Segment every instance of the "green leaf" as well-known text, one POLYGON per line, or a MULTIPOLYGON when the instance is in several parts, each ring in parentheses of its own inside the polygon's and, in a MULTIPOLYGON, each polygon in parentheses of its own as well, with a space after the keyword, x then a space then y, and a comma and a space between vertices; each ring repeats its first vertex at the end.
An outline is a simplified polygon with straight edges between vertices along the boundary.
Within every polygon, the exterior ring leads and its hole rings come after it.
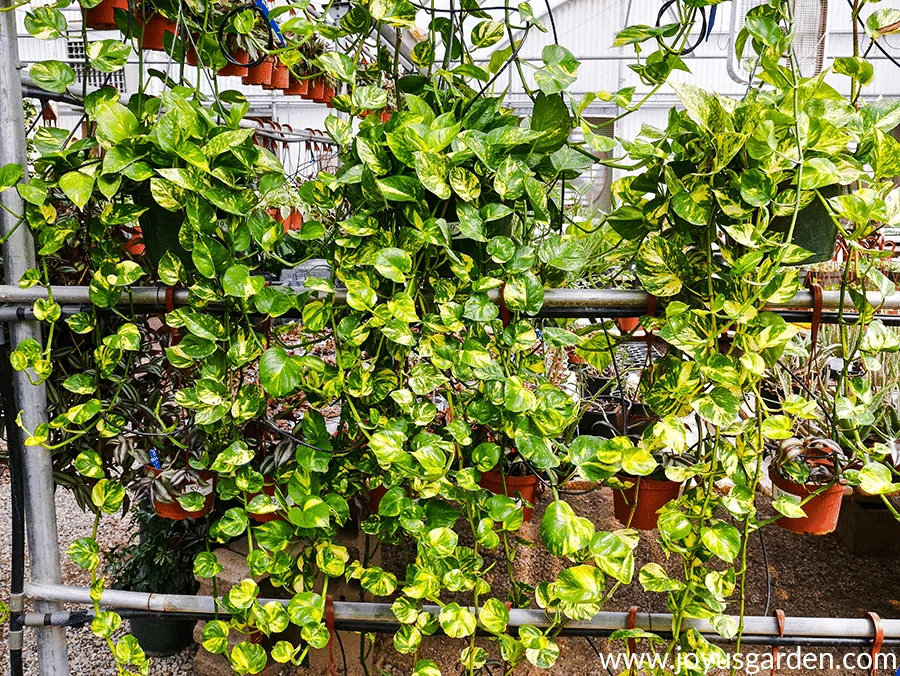
MULTIPOLYGON (((199 577, 209 579, 215 577, 223 571, 223 567, 219 562, 215 552, 200 552, 195 558, 193 568, 194 574, 199 577)), ((218 651, 209 651, 213 653, 218 651)), ((225 635, 227 637, 227 630, 225 635)))
POLYGON ((571 128, 571 120, 568 108, 560 94, 547 95, 540 91, 535 100, 531 120, 531 130, 544 132, 543 137, 534 141, 533 147, 536 152, 547 153, 554 152, 563 146, 568 138, 571 128))
POLYGON ((777 193, 777 186, 774 179, 768 174, 758 169, 754 169, 745 170, 741 176, 741 196, 744 201, 753 206, 758 207, 765 206, 774 199, 777 193))
POLYGON ((102 458, 98 452, 93 450, 85 450, 78 454, 74 462, 75 469, 82 475, 89 478, 99 479, 104 476, 103 463, 102 458))
POLYGON ((442 609, 439 616, 439 620, 441 627, 448 636, 452 638, 462 638, 470 635, 474 633, 477 624, 475 616, 468 609, 460 607, 458 603, 447 603, 442 609))
POLYGON ((317 57, 316 62, 323 70, 334 78, 352 84, 355 82, 356 68, 352 60, 348 55, 338 52, 328 52, 317 57))
POLYGON ((496 598, 490 598, 480 607, 478 618, 483 627, 488 631, 497 634, 505 633, 509 618, 509 611, 504 603, 496 598))
POLYGON ((496 21, 481 21, 472 29, 471 38, 473 45, 477 48, 486 48, 495 44, 503 38, 505 34, 505 23, 496 21))
POLYGON ((558 45, 552 44, 544 47, 542 53, 542 59, 545 65, 542 69, 537 70, 534 75, 535 82, 544 94, 557 94, 563 91, 577 79, 577 73, 580 62, 574 57, 570 51, 558 45))
POLYGON ((259 369, 260 383, 272 397, 282 397, 291 393, 301 385, 303 373, 303 369, 297 362, 296 358, 290 355, 282 347, 273 347, 266 350, 261 359, 259 369))
POLYGON ((446 158, 435 153, 419 151, 414 153, 414 160, 417 175, 425 188, 441 199, 447 200, 451 194, 451 189, 447 182, 447 162, 446 158))
MULTIPOLYGON (((388 101, 388 95, 387 91, 380 87, 374 85, 354 86, 351 98, 353 105, 357 108, 365 110, 378 110, 386 106, 388 101)), ((375 2, 380 2, 380 0, 375 0, 375 2)))
POLYGON ((874 77, 874 68, 873 63, 862 57, 847 56, 849 57, 839 57, 834 60, 832 68, 835 73, 847 75, 857 81, 860 85, 865 86, 871 83, 874 77))
POLYGON ((0 170, 0 193, 16 184, 24 178, 24 170, 21 164, 10 163, 3 166, 0 170))
POLYGON ((131 43, 108 39, 89 43, 87 52, 93 69, 101 72, 112 73, 124 68, 131 53, 131 43))
POLYGON ((260 292, 265 286, 265 278, 261 276, 251 275, 250 269, 244 265, 237 264, 229 267, 222 278, 223 289, 226 295, 239 298, 246 300, 260 292))
POLYGON ((598 604, 602 602, 605 589, 605 575, 597 568, 590 565, 580 565, 562 570, 553 586, 555 594, 560 600, 569 603, 585 603, 598 604))
POLYGON ((684 588, 684 584, 680 581, 670 578, 664 569, 657 563, 648 563, 640 570, 639 577, 639 581, 645 591, 652 592, 664 592, 679 591, 684 588))
POLYGON ((638 251, 636 262, 636 271, 639 279, 646 290, 653 295, 659 297, 673 296, 679 293, 683 287, 682 277, 686 276, 688 268, 687 258, 678 246, 663 237, 653 234, 645 240, 638 251))
POLYGON ((767 46, 774 46, 784 35, 781 29, 772 17, 757 14, 755 15, 748 15, 745 20, 745 25, 752 36, 760 41, 767 46))
POLYGON ((800 187, 804 190, 810 190, 833 185, 839 182, 840 176, 837 168, 833 162, 823 157, 817 157, 804 160, 800 180, 800 187))
POLYGON ((78 171, 70 171, 62 176, 59 180, 59 187, 70 200, 80 209, 84 209, 91 197, 94 185, 94 178, 78 171))
POLYGON ((28 33, 38 39, 45 40, 54 40, 64 36, 67 30, 68 26, 65 16, 57 8, 50 6, 40 6, 32 9, 26 13, 24 20, 24 26, 28 33))
POLYGON ((724 387, 715 387, 710 392, 691 401, 691 406, 703 419, 712 424, 721 427, 727 427, 736 421, 742 399, 724 387))
POLYGON ((709 526, 703 528, 701 532, 701 540, 708 550, 725 562, 730 563, 735 559, 740 552, 741 542, 740 533, 736 527, 721 521, 713 520, 709 526))
POLYGON ((97 542, 92 538, 80 538, 73 541, 67 550, 67 554, 74 563, 84 570, 95 570, 98 566, 100 562, 100 548, 97 542))
POLYGON ((244 641, 235 645, 228 657, 232 668, 235 672, 242 675, 249 674, 257 674, 261 672, 266 668, 267 660, 267 654, 262 645, 252 643, 244 641))
POLYGON ((228 626, 224 621, 218 620, 209 620, 203 627, 201 638, 201 644, 204 650, 213 654, 220 654, 224 652, 228 649, 228 640, 229 630, 228 626))
POLYGON ((875 462, 868 462, 859 472, 860 486, 861 490, 871 495, 883 495, 896 492, 900 486, 892 481, 892 475, 890 469, 881 463, 875 462))
POLYGON ((772 501, 772 506, 781 514, 789 518, 806 518, 806 514, 800 505, 800 501, 798 497, 787 495, 783 495, 772 501))
POLYGON ((563 557, 570 556, 589 546, 594 533, 594 526, 589 520, 577 516, 569 504, 560 500, 556 500, 548 505, 540 525, 540 532, 541 538, 550 553, 554 555, 563 557))
POLYGON ((101 638, 109 638, 120 628, 122 620, 120 616, 116 613, 112 611, 103 611, 94 618, 91 624, 92 633, 101 638))
POLYGON ((107 479, 100 479, 94 486, 91 492, 91 500, 94 506, 98 508, 101 512, 108 514, 113 514, 119 509, 125 496, 125 490, 123 485, 117 482, 107 479))
POLYGON ((393 247, 388 247, 380 250, 376 253, 373 265, 378 272, 385 277, 393 281, 401 284, 406 281, 406 275, 409 274, 412 268, 412 260, 408 253, 401 249, 393 247))

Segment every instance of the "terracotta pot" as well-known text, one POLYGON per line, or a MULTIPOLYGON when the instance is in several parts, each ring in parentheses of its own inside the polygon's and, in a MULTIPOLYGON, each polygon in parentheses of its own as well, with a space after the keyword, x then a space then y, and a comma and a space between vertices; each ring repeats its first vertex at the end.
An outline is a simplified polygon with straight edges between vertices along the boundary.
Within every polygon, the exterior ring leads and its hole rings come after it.
POLYGON ((164 34, 168 32, 174 36, 176 32, 176 23, 157 13, 154 13, 144 19, 142 35, 139 35, 139 44, 142 50, 157 51, 164 51, 164 34))
MULTIPOLYGON (((201 518, 211 511, 214 503, 215 492, 213 487, 206 496, 205 503, 203 509, 196 511, 186 511, 177 501, 171 502, 164 502, 154 499, 154 507, 155 511, 159 517, 171 520, 179 521, 191 518, 201 518)), ((214 481, 214 474, 208 471, 199 471, 200 477, 206 481, 214 481)), ((157 476, 163 472, 149 465, 145 467, 153 474, 157 476)))
POLYGON ((290 84, 290 72, 286 65, 285 65, 279 61, 274 66, 272 76, 269 83, 263 84, 263 88, 269 90, 280 89, 285 90, 289 88, 290 84))
POLYGON ((283 220, 283 224, 284 232, 301 230, 304 221, 302 214, 298 211, 292 210, 288 217, 283 220))
POLYGON ((291 77, 290 80, 290 84, 287 90, 285 90, 285 94, 290 95, 302 96, 308 92, 309 84, 308 80, 291 77))
MULTIPOLYGON (((220 69, 217 73, 220 76, 242 76, 246 75, 248 71, 247 67, 233 64, 229 62, 226 66, 220 69)), ((236 60, 243 63, 248 63, 248 53, 243 50, 239 50, 230 56, 236 60)))
POLYGON ((185 63, 190 66, 197 66, 199 63, 199 58, 197 53, 193 46, 194 45, 187 45, 185 53, 185 63))
POLYGON ((519 496, 533 507, 525 506, 523 510, 524 521, 531 521, 533 514, 539 480, 534 474, 523 477, 505 476, 505 489, 504 488, 504 478, 498 471, 492 471, 481 473, 480 486, 498 495, 506 495, 510 497, 519 496))
MULTIPOLYGON (((799 534, 826 535, 836 530, 838 521, 844 489, 843 483, 837 483, 803 504, 802 509, 808 515, 804 518, 789 518, 783 516, 776 520, 777 524, 786 530, 799 534)), ((822 487, 815 485, 803 485, 779 476, 770 466, 769 475, 773 485, 773 499, 777 499, 782 494, 787 494, 803 500, 822 487)))
POLYGON ((386 110, 381 112, 380 117, 382 123, 386 123, 390 120, 391 116, 391 111, 386 110))
POLYGON ((636 330, 640 327, 640 317, 621 317, 614 320, 617 327, 621 333, 630 333, 636 330))
POLYGON ((115 22, 115 9, 121 9, 128 12, 128 4, 127 0, 101 0, 100 4, 86 10, 84 19, 86 27, 97 30, 114 30, 118 28, 115 22))
POLYGON ((618 479, 624 482, 632 482, 632 487, 622 490, 614 490, 614 512, 617 520, 631 528, 642 530, 652 530, 657 527, 658 519, 658 511, 669 502, 678 498, 682 484, 666 480, 661 481, 650 479, 646 477, 635 477, 620 475, 618 479), (634 506, 634 513, 632 518, 631 513, 634 506), (637 496, 637 501, 635 506, 635 496, 637 496))
MULTIPOLYGON (((248 513, 249 518, 256 523, 265 523, 277 520, 284 520, 284 514, 280 512, 273 512, 264 514, 256 514, 248 513)), ((271 477, 265 476, 262 494, 269 496, 270 498, 274 498, 276 486, 271 477)), ((257 492, 248 494, 248 502, 262 493, 257 492)))
MULTIPOLYGON (((653 422, 658 419, 658 416, 644 404, 637 402, 632 402, 628 409, 626 434, 642 434, 645 429, 653 422)), ((617 429, 621 431, 625 429, 625 416, 620 405, 616 410, 615 415, 615 422, 617 429)))
POLYGON ((145 253, 146 248, 143 242, 143 237, 140 225, 138 225, 130 229, 131 236, 124 242, 124 250, 131 255, 140 256, 145 253))
POLYGON ((322 102, 325 89, 325 82, 323 78, 317 78, 312 80, 308 91, 308 95, 305 97, 317 102, 322 102))
POLYGON ((333 108, 332 100, 335 94, 335 89, 331 86, 326 84, 324 90, 322 99, 328 108, 333 108))
POLYGON ((284 219, 281 214, 281 210, 277 208, 271 208, 266 210, 266 213, 272 217, 275 221, 279 223, 283 223, 284 219))
POLYGON ((377 514, 381 502, 387 491, 387 489, 383 484, 369 490, 369 496, 372 513, 377 514))
POLYGON ((271 81, 274 69, 274 60, 271 58, 267 58, 259 64, 253 67, 249 68, 247 74, 243 76, 242 81, 244 85, 262 85, 267 84, 271 81))

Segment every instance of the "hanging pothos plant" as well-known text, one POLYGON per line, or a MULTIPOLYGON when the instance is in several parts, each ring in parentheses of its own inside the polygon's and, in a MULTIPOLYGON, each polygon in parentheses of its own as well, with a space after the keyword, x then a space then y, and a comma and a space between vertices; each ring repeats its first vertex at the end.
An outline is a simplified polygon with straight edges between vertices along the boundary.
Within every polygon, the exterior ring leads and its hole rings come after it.
MULTIPOLYGON (((801 78, 791 54, 788 5, 772 3, 753 9, 739 43, 756 51, 761 83, 738 102, 685 85, 675 88, 685 109, 671 112, 667 127, 621 143, 637 172, 615 182, 608 224, 636 255, 636 275, 646 290, 664 301, 661 316, 641 320, 669 349, 644 375, 639 394, 654 415, 640 438, 575 436, 580 402, 548 372, 546 350, 573 348, 597 368, 611 363, 610 334, 538 319, 546 290, 567 284, 585 262, 583 230, 564 213, 566 185, 614 147, 583 116, 595 97, 616 101, 626 115, 639 107, 628 90, 571 100, 579 63, 565 48, 551 44, 533 67, 532 114, 521 120, 490 87, 507 67, 523 68, 514 32, 541 28, 527 3, 498 22, 475 6, 457 10, 469 23, 438 17, 409 57, 420 70, 403 75, 395 55, 370 39, 381 23, 400 30, 414 25, 417 8, 404 0, 352 5, 336 27, 295 16, 284 27, 300 41, 275 50, 284 64, 299 65, 303 45, 317 33, 346 47, 316 56, 314 66, 347 88, 333 103, 351 119, 329 116, 326 129, 340 148, 340 169, 302 185, 297 194, 307 210, 301 230, 288 232, 265 211, 285 182, 280 163, 240 125, 249 105, 239 93, 221 92, 213 102, 166 79, 162 96, 133 95, 126 106, 106 87, 84 99, 92 136, 72 144, 65 133, 42 129, 32 180, 21 183, 22 167, 4 167, 0 187, 16 186, 26 205, 21 221, 34 231, 42 264, 20 282, 50 288, 68 251, 87 252, 64 279, 89 283, 92 308, 64 319, 69 331, 93 338, 91 362, 60 385, 77 397, 53 421, 32 431, 29 443, 63 447, 79 440, 74 468, 92 482, 91 502, 98 515, 121 509, 132 464, 149 464, 150 495, 196 513, 215 503, 208 549, 195 558, 195 575, 214 579, 222 570, 212 545, 246 536, 248 576, 218 599, 230 616, 204 625, 203 648, 226 655, 237 674, 259 674, 269 659, 297 664, 331 638, 323 618, 329 581, 344 577, 391 604, 399 624, 393 644, 400 653, 416 653, 423 636, 440 632, 461 641, 460 663, 472 674, 489 659, 475 632, 487 632, 510 669, 523 662, 550 669, 560 653, 554 637, 568 620, 591 618, 634 573, 635 530, 599 531, 566 501, 562 485, 572 478, 621 486, 620 478, 664 474, 685 484, 684 495, 663 508, 658 525, 663 547, 685 561, 680 580, 651 562, 637 574, 645 590, 664 593, 674 615, 672 649, 714 651, 696 631, 682 631, 684 618, 704 618, 729 639, 739 633, 745 576, 747 536, 762 525, 754 503, 765 445, 799 433, 804 420, 818 415, 814 402, 797 395, 768 416, 758 389, 798 330, 764 308, 794 295, 801 281, 794 265, 810 256, 795 237, 807 210, 820 203, 851 246, 879 224, 900 222, 900 202, 888 178, 900 172, 900 147, 887 133, 897 120, 897 108, 846 101, 820 77, 801 78), (512 564, 527 506, 509 487, 500 495, 482 487, 482 474, 498 472, 502 481, 521 470, 539 475, 553 495, 538 528, 543 551, 566 561, 558 575, 531 586, 514 577, 512 564), (409 565, 399 576, 371 563, 369 549, 356 558, 336 538, 355 502, 380 494, 361 529, 382 542, 411 542, 409 565), (186 304, 166 311, 165 330, 143 333, 127 300, 131 286, 156 281, 188 292, 186 304), (158 396, 137 421, 123 404, 122 391, 141 363, 164 354, 168 367, 158 396), (313 258, 326 258, 329 275, 305 280, 303 290, 267 284, 260 271, 313 258), (545 609, 550 625, 510 628, 507 603, 545 609), (491 584, 489 554, 507 560, 508 585, 491 584), (131 437, 132 462, 104 451, 113 437, 131 437), (145 252, 127 251, 121 229, 140 226, 145 252), (285 603, 259 600, 261 577, 284 591, 285 603), (229 645, 230 632, 277 637, 269 651, 253 639, 229 645), (483 69, 468 54, 507 40, 483 69), (291 331, 270 322, 291 313, 302 319, 291 331), (301 630, 297 644, 279 636, 291 623, 301 630), (685 418, 693 416, 698 436, 689 446, 685 418), (568 140, 578 126, 586 143, 568 140), (97 322, 111 312, 122 321, 97 322)), ((121 618, 98 607, 103 584, 96 528, 68 552, 77 564, 92 572, 96 634, 107 639, 121 671, 148 672, 148 662, 133 637, 112 640, 121 618)), ((635 70, 656 91, 685 62, 664 41, 685 42, 696 7, 678 24, 657 29, 630 27, 616 43, 661 43, 635 70)), ((18 345, 12 362, 40 382, 54 375, 50 351, 63 311, 50 294, 33 309, 47 325, 47 348, 32 341, 18 345)), ((881 495, 894 490, 891 467, 870 460, 837 476, 881 495)), ((834 418, 853 453, 869 458, 850 416, 861 389, 845 389, 834 418)), ((859 347, 868 357, 899 346, 874 322, 859 347)), ((68 79, 68 71, 54 64, 32 73, 56 92, 68 79)), ((774 503, 783 516, 797 516, 803 505, 784 496, 774 503)), ((864 85, 865 61, 837 67, 864 85)), ((864 295, 847 289, 864 320, 872 314, 864 295)), ((415 675, 436 674, 433 662, 419 660, 415 675)), ((238 13, 234 30, 254 27, 238 13)))

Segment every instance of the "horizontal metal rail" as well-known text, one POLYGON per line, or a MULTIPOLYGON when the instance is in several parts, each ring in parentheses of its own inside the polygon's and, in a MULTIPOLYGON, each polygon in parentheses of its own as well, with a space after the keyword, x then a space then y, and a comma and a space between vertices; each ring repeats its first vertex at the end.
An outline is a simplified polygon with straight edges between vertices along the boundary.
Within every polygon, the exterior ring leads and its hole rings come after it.
MULTIPOLYGON (((564 311, 582 312, 586 311, 595 316, 601 316, 600 312, 610 312, 609 316, 623 316, 622 312, 630 312, 633 316, 647 313, 651 295, 639 290, 591 289, 563 289, 545 289, 543 307, 556 316, 563 316, 564 311)), ((150 286, 146 287, 134 287, 129 291, 124 291, 119 300, 119 305, 151 306, 158 308, 166 308, 166 286, 150 286)), ((13 285, 0 285, 0 303, 11 305, 32 305, 35 300, 48 298, 47 289, 39 286, 23 289, 13 285)), ((54 301, 60 304, 79 305, 91 305, 88 286, 51 286, 54 301)), ((812 291, 799 291, 791 300, 769 306, 772 311, 812 311, 814 299, 812 291)), ((867 299, 875 307, 881 309, 900 309, 900 293, 886 297, 877 292, 867 292, 867 299)), ((822 291, 822 307, 826 310, 837 310, 841 308, 841 291, 822 291)), ((175 289, 172 300, 175 306, 188 304, 188 289, 175 289)), ((346 298, 345 291, 338 289, 334 294, 336 303, 344 303, 346 298)), ((487 293, 492 301, 499 303, 500 289, 493 289, 487 293)), ((853 306, 848 296, 844 294, 843 305, 845 310, 852 310, 853 306)))
MULTIPOLYGON (((216 597, 119 591, 108 589, 103 592, 100 603, 104 607, 138 610, 152 613, 209 616, 216 612, 216 597)), ((859 618, 828 618, 786 617, 783 638, 802 639, 847 639, 870 640, 875 636, 872 620, 859 618)), ((379 625, 397 628, 399 624, 388 603, 334 601, 334 620, 345 626, 358 626, 369 632, 379 625)), ((601 612, 588 620, 567 622, 562 634, 583 636, 604 635, 627 628, 629 612, 601 612)), ((90 589, 86 587, 30 583, 25 585, 25 596, 33 600, 55 601, 91 605, 90 589)), ((776 617, 746 616, 744 620, 744 634, 766 642, 780 636, 776 617)), ((670 633, 672 628, 672 615, 665 613, 638 612, 633 627, 661 634, 670 633)), ((543 628, 554 624, 543 610, 512 608, 509 625, 515 627, 530 625, 543 628)), ((686 619, 682 629, 695 629, 706 636, 717 636, 715 629, 706 620, 686 619)), ((885 639, 900 640, 900 620, 886 618, 882 623, 885 639)), ((34 624, 46 622, 46 616, 32 614, 27 619, 34 624)), ((440 613, 440 607, 428 605, 423 610, 436 614, 440 613)), ((274 601, 287 605, 288 599, 260 599, 260 603, 274 601)))

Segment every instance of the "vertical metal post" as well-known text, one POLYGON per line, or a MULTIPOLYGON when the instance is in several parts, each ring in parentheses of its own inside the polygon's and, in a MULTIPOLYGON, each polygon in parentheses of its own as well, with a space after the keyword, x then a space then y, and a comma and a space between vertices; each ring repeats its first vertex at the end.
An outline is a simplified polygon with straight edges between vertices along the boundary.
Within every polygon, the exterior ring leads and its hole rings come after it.
MULTIPOLYGON (((60 553, 55 509, 52 459, 50 451, 43 447, 28 447, 23 457, 27 529, 30 559, 30 578, 31 582, 61 583, 60 553)), ((0 166, 10 163, 17 163, 25 167, 27 162, 16 19, 11 0, 0 0, 0 65, 0 166)), ((0 232, 4 235, 15 229, 3 247, 3 261, 6 283, 15 285, 26 270, 35 266, 35 255, 32 237, 28 227, 9 213, 22 214, 25 208, 15 189, 0 192, 0 200, 9 211, 0 210, 0 232)), ((69 674, 65 633, 63 628, 42 628, 37 631, 39 668, 42 676, 65 676, 69 674)), ((14 382, 17 404, 22 411, 22 422, 30 431, 47 420, 47 402, 45 388, 32 386, 25 373, 16 372, 14 382)), ((42 342, 40 325, 35 321, 11 322, 10 329, 12 348, 28 338, 42 342)), ((62 609, 59 604, 50 602, 35 602, 34 609, 43 613, 62 609)))

